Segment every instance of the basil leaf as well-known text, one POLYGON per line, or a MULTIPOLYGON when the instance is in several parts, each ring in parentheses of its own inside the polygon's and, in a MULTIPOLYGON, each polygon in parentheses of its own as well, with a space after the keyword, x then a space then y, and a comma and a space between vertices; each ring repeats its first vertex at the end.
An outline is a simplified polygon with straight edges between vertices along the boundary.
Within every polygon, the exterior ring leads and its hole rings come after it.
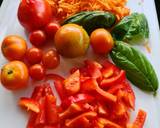
POLYGON ((158 79, 154 70, 151 64, 143 54, 136 49, 132 47, 128 44, 120 41, 117 41, 114 48, 113 49, 110 54, 111 57, 114 63, 118 66, 126 71, 127 78, 135 85, 143 90, 147 91, 151 91, 156 92, 156 91, 158 88, 158 79))

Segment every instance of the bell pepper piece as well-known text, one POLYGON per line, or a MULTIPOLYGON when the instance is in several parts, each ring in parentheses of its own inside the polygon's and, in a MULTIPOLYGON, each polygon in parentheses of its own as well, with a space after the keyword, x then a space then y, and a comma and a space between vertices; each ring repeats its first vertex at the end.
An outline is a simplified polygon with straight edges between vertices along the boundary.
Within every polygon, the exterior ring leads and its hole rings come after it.
POLYGON ((101 89, 98 85, 97 81, 94 79, 91 79, 87 80, 81 84, 81 87, 82 91, 96 91, 96 92, 107 100, 114 102, 118 101, 117 100, 117 97, 101 89))
POLYGON ((46 98, 45 97, 41 97, 39 101, 40 107, 40 111, 37 115, 37 116, 34 124, 36 128, 36 125, 38 127, 42 126, 46 124, 46 116, 45 112, 46 114, 45 108, 46 98))
POLYGON ((44 86, 42 85, 38 86, 36 86, 32 94, 31 99, 33 99, 37 101, 39 101, 42 96, 43 98, 44 86))
POLYGON ((80 93, 73 96, 70 96, 63 100, 61 104, 61 105, 63 108, 67 108, 73 103, 88 103, 93 102, 95 98, 92 96, 88 94, 82 93, 80 93))
POLYGON ((104 78, 108 78, 112 76, 114 73, 114 69, 111 67, 107 68, 103 68, 101 71, 102 75, 104 78))
POLYGON ((40 111, 40 107, 38 102, 30 98, 28 98, 22 97, 21 99, 20 97, 19 104, 22 108, 23 107, 27 108, 27 110, 30 110, 36 113, 39 113, 40 111))
POLYGON ((55 96, 54 95, 54 94, 51 87, 49 83, 45 83, 44 88, 44 96, 51 95, 55 96))
POLYGON ((66 127, 70 128, 74 128, 79 120, 83 117, 85 117, 89 120, 90 120, 96 117, 98 115, 96 114, 98 113, 94 112, 90 111, 92 112, 87 112, 80 115, 72 119, 70 119, 66 120, 65 125, 66 127))
POLYGON ((66 97, 66 93, 65 92, 63 83, 58 81, 54 81, 54 85, 57 92, 62 102, 66 97))
POLYGON ((101 71, 100 71, 102 68, 102 66, 98 63, 96 61, 86 60, 85 63, 88 73, 91 77, 97 79, 102 77, 101 71))
MULTIPOLYGON (((119 125, 105 118, 98 118, 97 121, 105 127, 102 128, 124 128, 119 125)), ((102 127, 102 126, 101 125, 101 127, 102 127)))
POLYGON ((98 103, 98 114, 101 116, 105 117, 109 116, 109 112, 107 108, 104 104, 98 103))
POLYGON ((33 112, 31 112, 28 122, 26 128, 34 128, 36 117, 37 119, 37 113, 33 112))
POLYGON ((143 128, 143 126, 145 122, 147 114, 146 112, 140 109, 136 118, 134 122, 133 123, 133 124, 128 125, 127 128, 143 128))
POLYGON ((52 95, 47 95, 46 98, 46 109, 45 107, 46 111, 46 121, 48 125, 53 125, 58 123, 59 122, 59 118, 56 104, 56 98, 52 95))
POLYGON ((118 92, 120 90, 124 88, 123 82, 122 84, 118 84, 109 88, 107 91, 109 93, 114 94, 118 92))
POLYGON ((79 92, 80 88, 80 73, 78 69, 77 71, 72 74, 66 79, 64 81, 64 88, 67 94, 70 95, 77 94, 75 93, 79 92))
POLYGON ((106 78, 108 79, 105 78, 101 81, 100 86, 104 88, 105 87, 116 86, 114 85, 119 84, 126 80, 126 75, 124 70, 121 70, 119 74, 116 76, 110 77, 112 78, 106 78))
POLYGON ((62 120, 69 117, 70 116, 83 111, 81 107, 75 103, 72 103, 65 111, 59 114, 60 121, 61 120, 62 120))
POLYGON ((50 80, 63 82, 64 80, 65 79, 61 76, 56 74, 46 74, 45 79, 45 81, 50 80))

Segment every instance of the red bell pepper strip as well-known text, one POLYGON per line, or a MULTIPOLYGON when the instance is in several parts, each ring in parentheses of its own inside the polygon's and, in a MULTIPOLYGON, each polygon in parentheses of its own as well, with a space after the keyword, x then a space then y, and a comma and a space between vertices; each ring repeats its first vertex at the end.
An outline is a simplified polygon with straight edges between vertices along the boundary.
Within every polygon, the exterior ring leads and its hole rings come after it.
POLYGON ((59 121, 58 113, 56 103, 56 98, 52 95, 47 95, 46 98, 46 109, 45 107, 46 111, 46 121, 48 125, 53 125, 58 123, 59 121))
POLYGON ((115 86, 116 84, 120 84, 126 80, 126 75, 124 70, 121 70, 119 74, 116 76, 114 76, 110 78, 105 78, 101 81, 100 86, 104 88, 105 87, 115 86))
POLYGON ((113 102, 116 102, 117 101, 117 97, 101 89, 98 85, 97 81, 94 79, 90 79, 88 80, 87 80, 81 84, 81 87, 82 91, 96 91, 96 92, 107 100, 109 100, 113 102))
POLYGON ((44 87, 43 85, 39 85, 41 86, 36 86, 32 94, 31 99, 33 99, 39 102, 40 98, 43 97, 44 87))
POLYGON ((58 81, 54 81, 54 85, 57 92, 62 102, 65 98, 67 97, 65 96, 67 96, 65 92, 63 83, 58 81))
POLYGON ((50 80, 63 82, 64 80, 65 79, 61 76, 56 74, 46 74, 45 79, 45 81, 50 80))
POLYGON ((143 128, 144 123, 146 119, 147 114, 146 113, 146 112, 140 109, 136 118, 134 122, 133 123, 133 124, 128 125, 127 128, 143 128))
POLYGON ((44 96, 51 95, 55 96, 54 95, 54 94, 51 87, 49 83, 45 83, 44 88, 44 96))
POLYGON ((80 93, 73 96, 70 96, 66 98, 61 102, 61 106, 64 108, 68 108, 72 103, 88 103, 93 102, 95 98, 92 96, 88 94, 82 93, 80 93))
POLYGON ((79 92, 80 88, 80 73, 78 69, 77 71, 76 71, 72 74, 66 79, 64 81, 64 87, 65 91, 68 95, 72 95, 78 92, 79 92))
POLYGON ((96 61, 86 60, 85 63, 88 73, 90 76, 91 77, 97 79, 102 77, 101 71, 100 71, 102 68, 102 66, 98 63, 96 61))
POLYGON ((119 125, 105 118, 98 118, 97 121, 99 124, 103 125, 103 128, 124 128, 119 125))
POLYGON ((76 114, 83 111, 81 107, 82 106, 77 105, 79 104, 73 103, 64 111, 65 112, 59 113, 59 117, 61 121, 66 118, 67 118, 72 115, 76 114))
POLYGON ((67 128, 75 128, 75 127, 80 119, 84 117, 86 117, 86 118, 91 120, 92 119, 96 117, 97 115, 97 113, 95 112, 90 111, 92 112, 87 112, 80 115, 72 119, 70 119, 66 120, 65 125, 67 128))
POLYGON ((20 106, 25 107, 28 109, 26 110, 30 110, 36 113, 39 113, 40 111, 40 107, 38 102, 30 98, 28 98, 22 97, 21 99, 20 97, 19 104, 20 106))
POLYGON ((114 69, 111 67, 107 68, 103 68, 101 71, 102 75, 104 78, 108 78, 112 76, 114 73, 114 69))
POLYGON ((40 107, 40 111, 37 115, 34 125, 40 127, 38 126, 42 126, 46 124, 46 113, 45 108, 46 98, 45 97, 41 97, 39 101, 40 107))

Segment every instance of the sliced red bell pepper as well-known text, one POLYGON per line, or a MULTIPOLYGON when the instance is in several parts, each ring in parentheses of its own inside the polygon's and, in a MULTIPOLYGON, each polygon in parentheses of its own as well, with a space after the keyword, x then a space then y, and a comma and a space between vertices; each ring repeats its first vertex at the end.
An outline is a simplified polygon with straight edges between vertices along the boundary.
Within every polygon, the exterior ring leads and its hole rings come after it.
POLYGON ((126 80, 126 75, 124 70, 122 70, 119 72, 120 73, 116 75, 118 76, 114 76, 110 78, 105 78, 101 81, 100 86, 104 88, 106 87, 115 86, 116 84, 120 84, 126 80))
MULTIPOLYGON (((99 124, 103 125, 103 128, 124 128, 119 125, 105 118, 98 118, 97 120, 99 124)), ((102 126, 101 125, 101 127, 102 127, 102 126)))
POLYGON ((20 97, 19 104, 21 106, 27 108, 27 110, 30 110, 36 113, 39 113, 40 111, 40 106, 38 102, 37 101, 30 98, 28 98, 22 97, 21 99, 20 97))
POLYGON ((61 76, 56 74, 46 74, 45 79, 45 81, 50 80, 63 82, 64 80, 65 79, 61 76))
POLYGON ((98 114, 101 116, 105 117, 109 116, 109 112, 107 107, 103 104, 102 103, 98 103, 98 107, 97 105, 98 109, 98 114))
POLYGON ((65 96, 67 96, 65 92, 63 83, 58 81, 54 81, 54 85, 57 92, 62 102, 65 98, 67 97, 65 96))
POLYGON ((31 99, 33 99, 37 101, 39 101, 42 96, 43 98, 44 86, 42 85, 38 86, 36 86, 32 94, 31 99))
POLYGON ((30 115, 26 128, 34 128, 36 117, 37 119, 37 113, 33 112, 31 112, 30 115))
POLYGON ((81 87, 82 91, 86 91, 84 92, 89 91, 96 91, 96 92, 107 100, 114 102, 118 101, 117 100, 117 97, 101 89, 98 85, 97 81, 94 79, 90 79, 88 80, 87 80, 81 84, 81 87))
POLYGON ((114 94, 118 92, 120 90, 124 88, 124 85, 122 84, 118 84, 116 85, 111 87, 106 91, 112 94, 114 94))
POLYGON ((146 119, 147 114, 146 113, 146 112, 140 109, 136 118, 134 122, 133 123, 133 124, 127 126, 127 128, 143 128, 144 123, 146 119))
POLYGON ((92 96, 88 94, 82 93, 80 93, 73 96, 70 96, 66 98, 61 102, 61 106, 64 108, 68 108, 72 103, 88 103, 93 102, 95 98, 92 96))
POLYGON ((73 103, 64 111, 65 112, 59 113, 59 117, 61 121, 64 119, 69 117, 70 116, 83 111, 81 107, 82 106, 77 105, 79 104, 73 103))
POLYGON ((114 73, 114 69, 111 67, 107 67, 109 68, 102 68, 101 71, 102 75, 104 78, 108 78, 112 76, 114 73))
POLYGON ((46 109, 45 107, 46 111, 46 121, 48 125, 53 125, 58 123, 59 121, 58 110, 57 109, 56 102, 56 98, 52 95, 47 95, 46 98, 46 109))
POLYGON ((45 83, 44 88, 44 96, 51 95, 55 96, 54 95, 54 94, 51 87, 49 83, 45 83))
POLYGON ((97 114, 98 113, 94 112, 90 111, 92 112, 87 112, 80 115, 72 119, 70 119, 66 120, 65 125, 67 128, 75 128, 75 127, 81 118, 85 117, 90 120, 91 120, 97 116, 97 114))
POLYGON ((78 70, 72 74, 66 79, 64 81, 64 88, 67 94, 70 95, 77 94, 75 93, 79 92, 80 88, 80 71, 78 70))
POLYGON ((44 126, 46 123, 46 113, 45 108, 46 98, 45 97, 41 97, 39 101, 40 107, 40 111, 37 115, 35 122, 34 121, 34 126, 36 127, 39 126, 37 127, 44 126))
POLYGON ((97 79, 102 77, 101 71, 100 71, 102 68, 102 66, 98 63, 96 61, 86 60, 85 63, 87 70, 88 73, 90 77, 97 79))
POLYGON ((35 121, 34 124, 35 128, 37 126, 42 126, 46 124, 46 112, 45 107, 46 101, 46 97, 41 97, 39 101, 40 107, 40 112, 38 113, 35 121))

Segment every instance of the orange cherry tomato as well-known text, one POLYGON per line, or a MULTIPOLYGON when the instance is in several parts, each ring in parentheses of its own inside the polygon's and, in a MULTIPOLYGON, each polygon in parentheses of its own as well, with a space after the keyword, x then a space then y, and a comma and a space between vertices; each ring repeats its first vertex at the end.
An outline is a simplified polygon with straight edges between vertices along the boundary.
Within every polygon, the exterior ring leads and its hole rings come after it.
POLYGON ((29 49, 28 49, 26 53, 26 58, 29 63, 32 64, 40 63, 42 58, 43 53, 41 49, 34 47, 29 49))
POLYGON ((55 46, 58 52, 62 55, 66 57, 72 58, 85 55, 85 53, 86 53, 89 46, 89 37, 87 33, 83 28, 83 27, 80 26, 75 24, 67 24, 63 26, 56 32, 54 40, 55 46))
POLYGON ((48 51, 43 55, 42 60, 42 64, 47 68, 52 69, 57 67, 60 63, 60 57, 56 50, 53 49, 48 51))
POLYGON ((27 67, 23 62, 19 61, 12 61, 2 67, 1 72, 1 82, 4 87, 10 90, 17 90, 27 86, 29 76, 28 72, 28 68, 27 67))
POLYGON ((31 43, 35 46, 39 47, 45 44, 46 40, 46 33, 45 35, 44 31, 40 30, 36 30, 36 31, 31 32, 29 36, 29 39, 31 43))
POLYGON ((34 64, 36 65, 32 65, 29 69, 29 74, 32 79, 37 80, 42 80, 43 79, 45 75, 45 71, 44 67, 40 64, 34 64))
POLYGON ((94 30, 91 34, 90 39, 91 45, 95 53, 100 54, 106 54, 110 52, 114 45, 114 42, 112 37, 110 33, 106 30, 102 28, 101 28, 94 30))
POLYGON ((27 45, 25 40, 21 37, 16 35, 10 35, 8 36, 3 40, 1 48, 3 55, 9 60, 19 60, 23 59, 23 58, 25 54, 27 49, 27 45))

